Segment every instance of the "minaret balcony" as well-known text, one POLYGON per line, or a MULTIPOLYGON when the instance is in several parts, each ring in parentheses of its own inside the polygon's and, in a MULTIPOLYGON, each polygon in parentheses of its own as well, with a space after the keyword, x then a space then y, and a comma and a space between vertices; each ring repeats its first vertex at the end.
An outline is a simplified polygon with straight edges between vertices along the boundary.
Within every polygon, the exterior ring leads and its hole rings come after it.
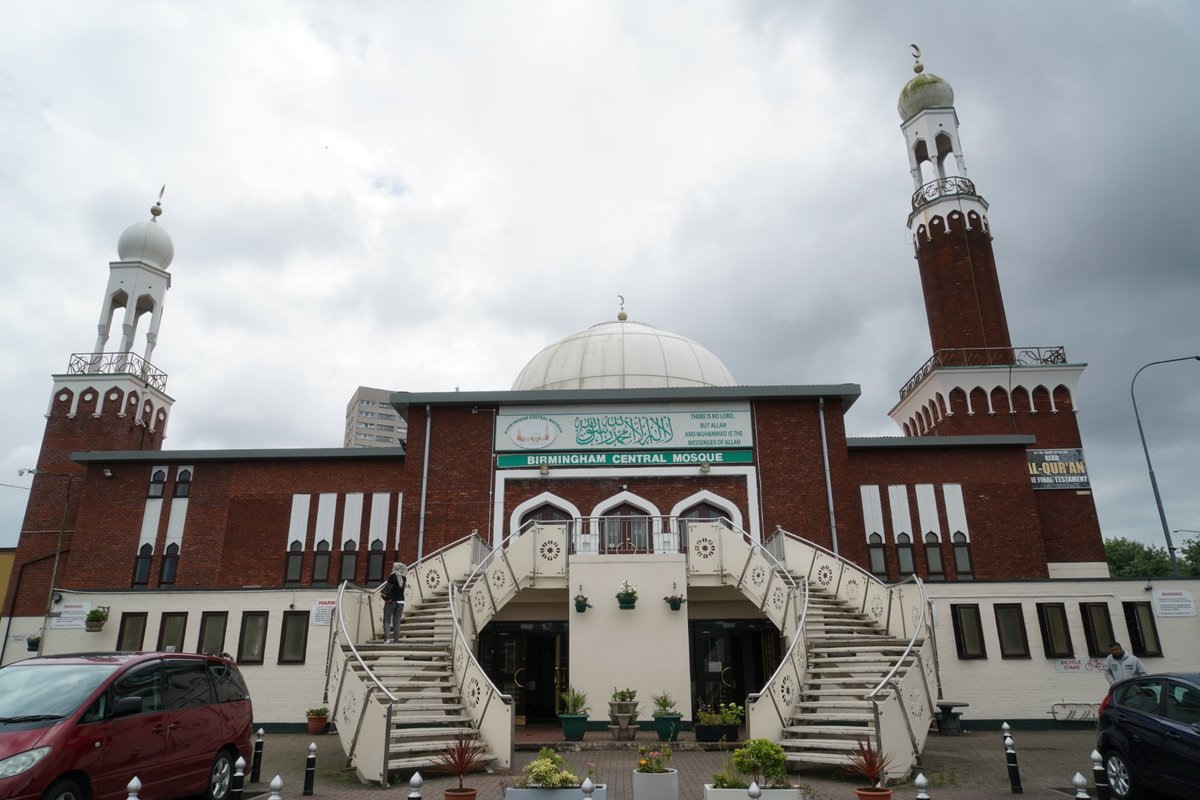
POLYGON ((911 201, 913 212, 944 197, 962 195, 970 196, 981 200, 972 181, 964 177, 952 176, 932 181, 921 186, 912 196, 911 201))
POLYGON ((76 353, 71 355, 66 373, 73 375, 127 375, 135 378, 145 385, 164 392, 167 380, 167 374, 137 355, 129 352, 115 352, 113 353, 76 353))
POLYGON ((906 383, 899 393, 901 401, 910 394, 936 369, 947 368, 1009 366, 1059 366, 1068 364, 1064 346, 1049 347, 1012 347, 944 349, 936 351, 933 355, 906 383))

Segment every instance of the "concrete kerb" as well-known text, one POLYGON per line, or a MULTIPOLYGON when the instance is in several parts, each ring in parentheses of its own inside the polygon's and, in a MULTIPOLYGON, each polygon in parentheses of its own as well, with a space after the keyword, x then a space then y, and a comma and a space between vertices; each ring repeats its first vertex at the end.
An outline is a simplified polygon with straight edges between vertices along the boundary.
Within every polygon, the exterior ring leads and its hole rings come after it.
MULTIPOLYGON (((929 780, 928 794, 934 800, 977 800, 1011 795, 1000 731, 972 730, 958 736, 929 735, 919 771, 929 780)), ((301 798, 309 743, 318 744, 315 797, 336 800, 366 798, 387 791, 409 793, 408 773, 387 788, 361 784, 346 764, 337 736, 278 733, 266 735, 260 783, 246 785, 246 797, 268 794, 268 784, 277 774, 283 779, 283 798, 301 798)), ((1073 798, 1072 776, 1082 772, 1091 787, 1091 753, 1095 746, 1095 729, 1024 730, 1014 726, 1012 733, 1018 747, 1024 796, 1034 798, 1073 798)), ((555 745, 571 770, 582 776, 592 769, 594 781, 606 783, 610 800, 632 799, 632 771, 636 763, 636 751, 607 749, 575 749, 567 741, 555 745)), ((675 753, 671 764, 680 771, 680 798, 703 798, 703 786, 722 766, 726 755, 716 751, 682 750, 675 753)), ((807 787, 810 800, 837 800, 851 795, 858 782, 851 776, 825 770, 792 773, 791 782, 807 787)), ((469 775, 464 783, 477 789, 480 800, 503 800, 504 788, 514 783, 524 765, 537 756, 534 751, 517 751, 513 770, 469 775)), ((444 789, 458 785, 455 777, 423 770, 422 798, 440 800, 444 789)), ((916 797, 917 791, 910 781, 892 786, 896 800, 916 797)), ((648 737, 644 744, 656 744, 648 737)))

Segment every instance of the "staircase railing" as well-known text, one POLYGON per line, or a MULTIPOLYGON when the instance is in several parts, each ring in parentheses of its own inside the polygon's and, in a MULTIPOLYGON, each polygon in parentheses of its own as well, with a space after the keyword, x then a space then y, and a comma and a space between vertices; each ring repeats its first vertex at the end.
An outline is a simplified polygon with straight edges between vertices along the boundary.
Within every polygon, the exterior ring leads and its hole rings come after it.
POLYGON ((889 776, 905 775, 916 761, 928 733, 939 678, 931 627, 928 623, 928 602, 923 583, 915 576, 890 586, 860 567, 825 548, 778 527, 766 545, 793 573, 802 575, 816 587, 830 592, 888 631, 889 635, 909 643, 882 681, 863 697, 873 711, 877 748, 893 756, 889 776), (911 660, 918 669, 903 669, 911 660))

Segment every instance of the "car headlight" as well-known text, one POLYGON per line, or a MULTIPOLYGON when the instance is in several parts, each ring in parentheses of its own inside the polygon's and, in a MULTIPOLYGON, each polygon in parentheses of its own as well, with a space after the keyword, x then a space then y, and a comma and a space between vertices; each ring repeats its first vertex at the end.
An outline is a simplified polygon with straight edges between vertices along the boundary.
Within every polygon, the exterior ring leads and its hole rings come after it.
POLYGON ((49 753, 51 748, 47 746, 28 751, 0 760, 0 778, 18 775, 28 770, 49 753))

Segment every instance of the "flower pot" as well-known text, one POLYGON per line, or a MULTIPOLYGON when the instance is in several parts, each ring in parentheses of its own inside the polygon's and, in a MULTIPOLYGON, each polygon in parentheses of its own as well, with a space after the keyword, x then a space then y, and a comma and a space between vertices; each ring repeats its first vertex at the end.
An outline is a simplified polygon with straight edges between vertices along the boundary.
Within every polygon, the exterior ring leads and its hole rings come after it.
POLYGON ((91 632, 101 632, 106 621, 101 620, 85 620, 85 630, 91 632))
POLYGON ((585 613, 589 606, 587 602, 581 602, 577 601, 575 604, 575 608, 578 613, 585 613))
POLYGON ((307 716, 308 733, 311 735, 317 735, 325 732, 328 720, 327 716, 307 716))
POLYGON ((447 800, 475 800, 477 792, 476 788, 462 788, 464 789, 452 788, 446 788, 443 792, 443 797, 447 800))
POLYGON ((888 788, 864 787, 859 787, 855 789, 857 800, 890 800, 893 794, 892 789, 888 788))
POLYGON ((631 610, 635 608, 636 604, 636 598, 625 599, 618 597, 618 605, 620 610, 631 610))
POLYGON ((40 646, 40 640, 27 639, 27 650, 30 652, 37 652, 40 646))
POLYGON ((633 796, 634 800, 678 800, 679 792, 678 774, 676 769, 669 769, 664 773, 649 773, 634 771, 632 778, 633 796))
POLYGON ((655 727, 658 739, 665 742, 672 742, 677 740, 679 732, 681 726, 682 714, 666 714, 654 716, 655 727))
POLYGON ((559 717, 562 727, 565 740, 570 741, 580 741, 584 738, 586 723, 588 719, 588 714, 560 714, 559 717))
POLYGON ((666 601, 672 611, 677 611, 681 610, 684 601, 681 599, 677 600, 668 600, 666 601))
POLYGON ((719 742, 723 740, 727 742, 734 742, 738 741, 739 735, 739 725, 698 725, 695 726, 695 736, 697 741, 708 742, 719 742))

